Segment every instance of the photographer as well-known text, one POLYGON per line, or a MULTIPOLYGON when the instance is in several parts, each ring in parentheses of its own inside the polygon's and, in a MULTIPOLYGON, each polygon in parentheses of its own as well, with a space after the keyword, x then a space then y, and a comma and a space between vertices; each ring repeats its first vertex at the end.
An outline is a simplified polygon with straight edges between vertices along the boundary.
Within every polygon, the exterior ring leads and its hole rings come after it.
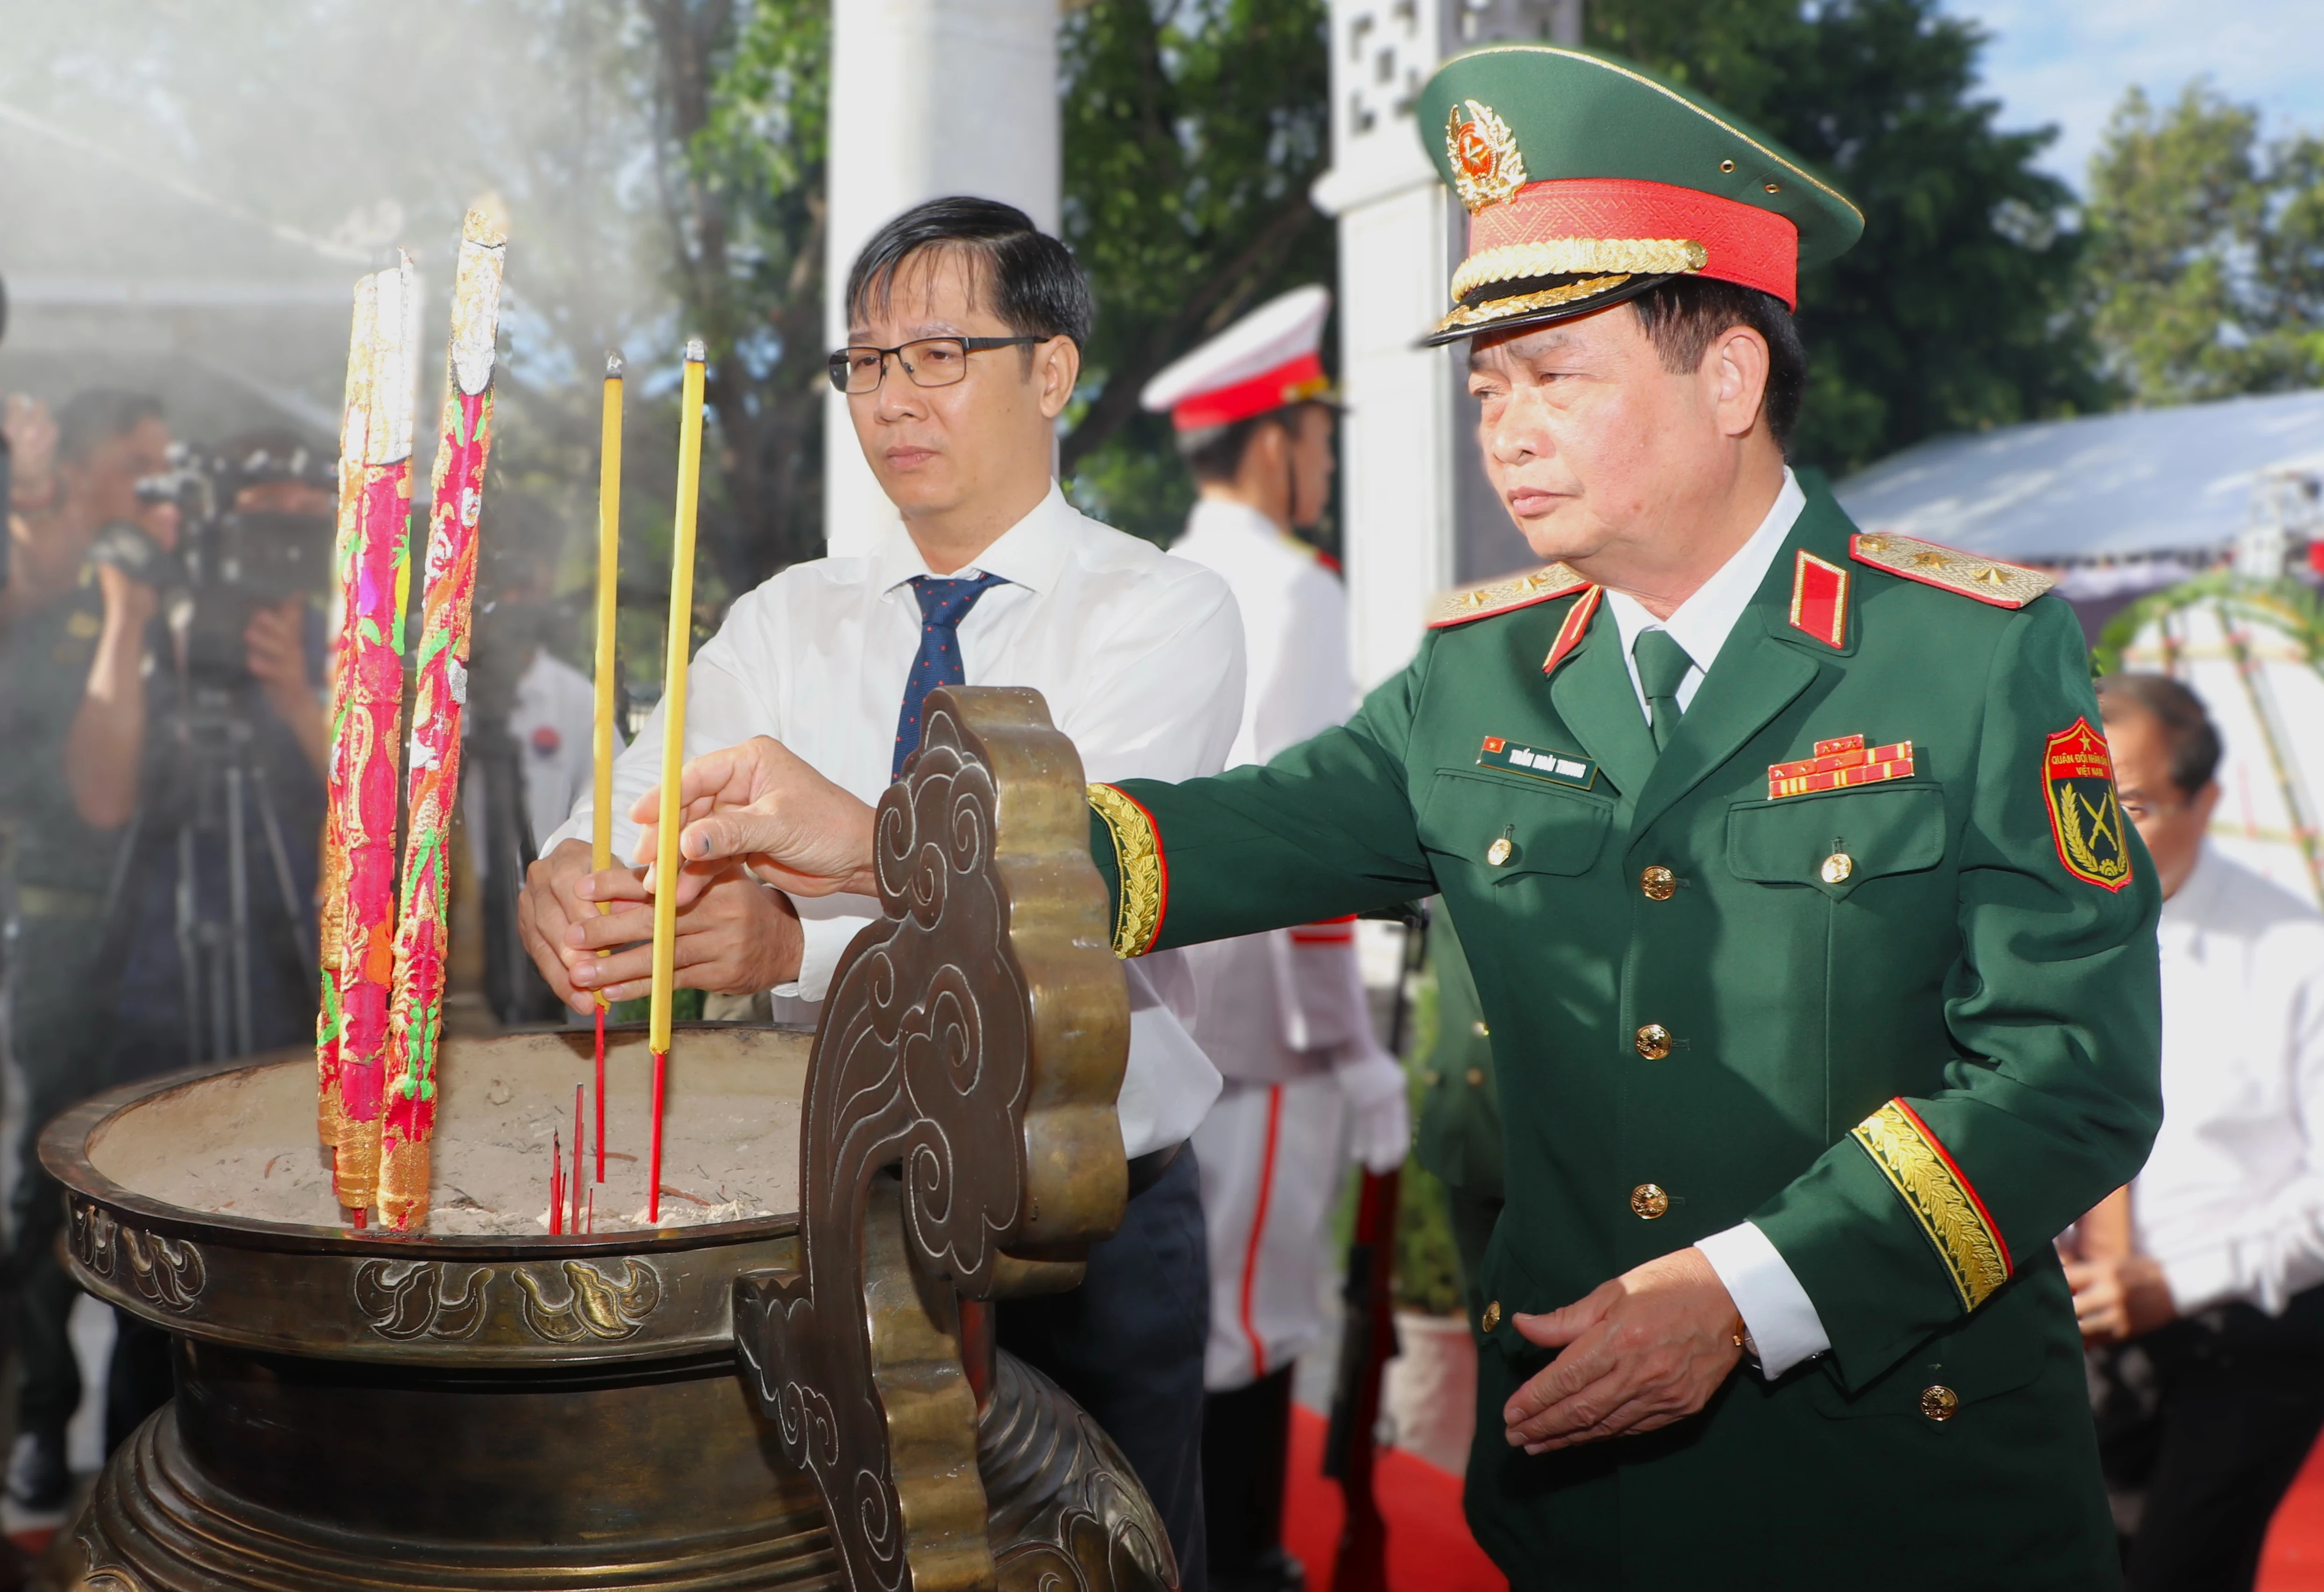
POLYGON ((115 910, 115 940, 122 946, 111 1081, 311 1040, 315 996, 314 888, 327 753, 319 596, 327 578, 335 504, 333 462, 285 431, 254 431, 221 444, 196 480, 183 471, 171 484, 197 513, 205 498, 221 509, 187 531, 169 607, 170 667, 154 671, 148 696, 156 728, 144 737, 138 782, 143 792, 134 851, 115 910), (245 904, 240 920, 228 916, 236 899, 245 904))
POLYGON ((64 1105, 104 1085, 105 1015, 91 992, 98 979, 106 891, 133 801, 143 709, 141 678, 155 591, 118 567, 91 566, 88 557, 103 531, 131 525, 153 546, 175 540, 174 515, 168 506, 139 502, 137 482, 165 465, 170 437, 156 399, 114 390, 90 390, 64 405, 51 434, 33 407, 12 404, 9 418, 15 465, 13 564, 0 654, 0 826, 10 886, 5 1008, 16 1175, 8 1195, 12 1300, 20 1368, 18 1433, 6 1479, 9 1502, 28 1512, 60 1510, 69 1486, 62 1436, 81 1389, 65 1327, 73 1293, 54 1250, 61 1205, 55 1185, 37 1170, 38 1131, 64 1105))

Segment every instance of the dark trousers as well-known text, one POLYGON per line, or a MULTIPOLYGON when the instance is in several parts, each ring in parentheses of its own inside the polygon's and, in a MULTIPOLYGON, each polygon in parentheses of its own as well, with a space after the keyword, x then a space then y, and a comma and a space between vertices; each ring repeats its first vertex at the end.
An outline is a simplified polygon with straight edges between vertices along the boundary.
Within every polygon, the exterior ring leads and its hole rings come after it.
POLYGON ((1244 1387, 1207 1394, 1203 1433, 1203 1491, 1209 1571, 1213 1588, 1296 1585, 1287 1574, 1282 1532, 1287 1471, 1294 1367, 1287 1366, 1244 1387))
POLYGON ((1069 1293, 1002 1302, 995 1311, 997 1343, 1051 1377, 1084 1409, 1122 1450, 1159 1514, 1171 1541, 1185 1592, 1205 1592, 1205 1541, 1201 1476, 1204 1354, 1209 1311, 1207 1253, 1194 1159, 1190 1148, 1181 1152, 1153 1185, 1130 1199, 1120 1230, 1092 1249, 1084 1284, 1069 1293))
POLYGON ((2324 1429, 2324 1287, 2302 1293, 2276 1319, 2240 1303, 2181 1321, 2124 1347, 2095 1355, 2102 1462, 2125 1532, 2128 1592, 2247 1592, 2254 1585, 2265 1534, 2273 1513, 2324 1429))
POLYGON ((40 1166, 37 1146, 41 1131, 56 1114, 106 1084, 105 1054, 109 1030, 99 1009, 96 974, 101 926, 95 919, 27 916, 14 924, 8 948, 7 1034, 16 1099, 15 1184, 9 1190, 11 1311, 19 1357, 18 1428, 59 1439, 80 1397, 81 1383, 66 1326, 76 1292, 58 1251, 63 1219, 61 1188, 40 1166))

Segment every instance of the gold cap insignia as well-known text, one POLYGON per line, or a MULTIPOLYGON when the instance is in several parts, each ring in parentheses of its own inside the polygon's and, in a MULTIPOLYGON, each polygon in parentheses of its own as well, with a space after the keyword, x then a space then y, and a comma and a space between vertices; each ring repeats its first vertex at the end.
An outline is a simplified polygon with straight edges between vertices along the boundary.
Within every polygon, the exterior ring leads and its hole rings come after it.
POLYGON ((1515 135, 1506 123, 1489 106, 1475 99, 1456 102, 1448 114, 1446 145, 1448 159, 1456 175, 1456 189, 1464 206, 1471 214, 1511 198, 1527 182, 1524 162, 1515 135))

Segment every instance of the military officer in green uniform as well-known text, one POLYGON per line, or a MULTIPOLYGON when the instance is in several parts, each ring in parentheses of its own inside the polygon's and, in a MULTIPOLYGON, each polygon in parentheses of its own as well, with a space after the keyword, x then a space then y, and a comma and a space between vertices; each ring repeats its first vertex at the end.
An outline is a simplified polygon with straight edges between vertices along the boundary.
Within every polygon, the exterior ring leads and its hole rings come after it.
MULTIPOLYGON (((1499 1073, 1506 1204, 1483 1258, 1479 1435, 1466 1478, 1471 1525, 1517 1587, 2097 1587, 2119 1582, 2070 1302, 2051 1238, 2141 1165, 2159 1121, 2156 887, 2117 805, 2078 622, 2037 573, 1858 528, 1783 458, 1806 374, 1791 314, 1797 268, 1845 249, 1861 228, 1854 207, 1791 156, 1722 112, 1624 63, 1554 46, 1512 46, 1446 64, 1418 103, 1441 169, 1471 212, 1470 248, 1439 337, 1465 339, 1488 476, 1547 568, 1472 594, 1349 722, 1258 765, 1203 780, 1092 787, 1093 855, 1114 895, 1116 950, 1126 956, 1440 894, 1470 959, 1499 1073)), ((689 858, 760 853, 787 889, 862 888, 872 858, 871 812, 766 741, 697 760, 687 793, 714 803, 682 840, 689 858)))
POLYGON ((1501 1130, 1489 1035, 1479 993, 1449 914, 1439 910, 1428 928, 1428 952, 1436 984, 1436 1026, 1416 1119, 1414 1157, 1443 1184, 1463 1293, 1473 1325, 1486 1305, 1480 1279, 1484 1252, 1503 1202, 1501 1130))

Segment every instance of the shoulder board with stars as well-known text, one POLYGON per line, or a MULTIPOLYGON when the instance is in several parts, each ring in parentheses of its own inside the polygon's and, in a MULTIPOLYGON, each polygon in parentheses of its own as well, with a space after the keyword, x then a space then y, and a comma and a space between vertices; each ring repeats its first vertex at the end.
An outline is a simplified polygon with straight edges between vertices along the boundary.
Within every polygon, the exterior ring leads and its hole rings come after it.
POLYGON ((1895 575, 2006 609, 2020 609, 2054 586, 2055 577, 2039 571, 1904 536, 1885 532, 1855 534, 1850 540, 1850 556, 1854 560, 1895 575))
POLYGON ((1562 563, 1554 563, 1537 570, 1441 594, 1432 603, 1427 622, 1430 629, 1445 628, 1499 614, 1582 590, 1590 582, 1562 563))

